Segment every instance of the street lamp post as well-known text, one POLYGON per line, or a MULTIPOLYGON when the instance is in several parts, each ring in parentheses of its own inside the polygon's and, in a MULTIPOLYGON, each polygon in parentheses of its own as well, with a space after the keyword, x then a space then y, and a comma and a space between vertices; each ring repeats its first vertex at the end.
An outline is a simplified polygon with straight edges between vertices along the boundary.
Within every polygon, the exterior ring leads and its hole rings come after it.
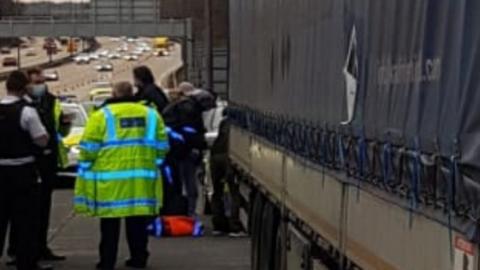
POLYGON ((20 43, 22 42, 18 41, 17 46, 17 68, 20 69, 21 69, 21 45, 20 43))

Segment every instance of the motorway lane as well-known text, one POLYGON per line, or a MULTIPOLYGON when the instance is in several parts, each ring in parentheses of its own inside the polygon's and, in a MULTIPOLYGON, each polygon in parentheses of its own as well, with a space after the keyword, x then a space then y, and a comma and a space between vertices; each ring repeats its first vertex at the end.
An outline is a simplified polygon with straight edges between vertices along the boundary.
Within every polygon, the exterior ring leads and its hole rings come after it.
MULTIPOLYGON (((99 62, 95 61, 88 65, 84 65, 80 66, 73 63, 68 63, 59 67, 52 69, 58 71, 61 79, 57 82, 50 82, 48 83, 51 89, 55 93, 64 89, 61 87, 74 87, 77 81, 82 80, 86 80, 92 78, 96 75, 96 71, 94 71, 94 64, 99 62)), ((102 37, 97 39, 101 46, 97 51, 101 51, 106 49, 113 50, 117 48, 121 43, 112 41, 107 38, 102 37)), ((3 95, 5 92, 5 83, 1 81, 0 86, 0 95, 3 95)), ((43 63, 45 59, 37 58, 38 64, 43 63)), ((31 65, 34 62, 30 62, 31 65)))
MULTIPOLYGON (((150 257, 148 269, 157 270, 250 270, 250 242, 248 238, 233 239, 228 237, 212 237, 211 232, 211 225, 208 219, 202 218, 206 227, 206 236, 198 238, 185 237, 175 238, 150 239, 150 257)), ((98 261, 99 223, 98 219, 79 216, 73 213, 73 192, 69 190, 62 190, 54 193, 50 235, 50 247, 56 252, 68 257, 66 261, 55 264, 55 269, 64 270, 84 270, 93 269, 98 261)), ((124 260, 129 257, 129 253, 124 234, 122 233, 119 249, 117 270, 125 270, 132 269, 123 266, 124 260)), ((9 268, 2 268, 3 263, 0 259, 0 270, 9 268)))
MULTIPOLYGON (((45 63, 49 61, 49 57, 43 47, 44 42, 42 37, 35 37, 32 42, 26 42, 30 46, 27 48, 22 48, 21 51, 20 63, 22 68, 30 67, 36 65, 45 63), (32 49, 36 52, 36 56, 26 56, 28 49, 32 49)), ((12 48, 10 54, 6 55, 0 55, 0 72, 5 72, 12 71, 17 69, 17 67, 5 67, 1 66, 3 59, 7 57, 13 57, 17 58, 17 48, 12 48)), ((52 56, 52 60, 57 60, 69 56, 69 52, 66 52, 65 47, 62 47, 62 51, 52 56)))
MULTIPOLYGON (((82 64, 80 65, 73 62, 65 64, 59 67, 47 70, 53 71, 54 70, 58 72, 59 76, 59 81, 53 82, 49 82, 48 84, 51 91, 56 94, 74 94, 78 93, 78 88, 88 85, 89 86, 96 81, 103 81, 102 77, 109 77, 110 72, 99 72, 95 70, 95 66, 103 61, 101 60, 94 61, 91 61, 90 64, 82 64)), ((127 64, 122 58, 117 60, 105 60, 112 63, 114 67, 114 71, 122 68, 127 64)), ((97 51, 108 50, 114 50, 121 44, 117 42, 112 42, 108 43, 103 43, 102 48, 97 51)))
MULTIPOLYGON (((35 56, 31 56, 29 57, 25 55, 28 49, 26 48, 21 50, 21 68, 26 69, 26 68, 46 63, 49 61, 49 57, 43 47, 44 42, 42 37, 36 37, 29 47, 35 50, 36 54, 35 56)), ((120 43, 112 41, 106 37, 100 37, 96 39, 101 45, 100 51, 103 49, 108 48, 113 49, 120 43)), ((17 57, 17 50, 12 48, 11 54, 7 55, 0 55, 0 72, 6 72, 13 71, 17 69, 17 67, 5 67, 1 66, 3 58, 8 57, 17 57)), ((62 59, 71 56, 66 50, 67 47, 63 46, 60 52, 52 56, 53 61, 62 59)), ((0 90, 2 90, 1 86, 0 90)))
POLYGON ((73 63, 62 66, 58 71, 61 79, 59 82, 53 82, 48 84, 53 93, 67 95, 75 95, 79 100, 84 101, 88 100, 88 94, 95 82, 111 82, 128 81, 133 83, 133 76, 132 72, 134 67, 141 65, 145 65, 151 68, 153 73, 157 80, 157 84, 161 84, 161 80, 164 75, 171 72, 182 65, 180 46, 176 46, 169 57, 156 57, 149 53, 142 55, 138 61, 128 61, 121 59, 111 61, 114 67, 113 72, 98 72, 93 68, 98 62, 98 60, 88 65, 77 65, 73 63))

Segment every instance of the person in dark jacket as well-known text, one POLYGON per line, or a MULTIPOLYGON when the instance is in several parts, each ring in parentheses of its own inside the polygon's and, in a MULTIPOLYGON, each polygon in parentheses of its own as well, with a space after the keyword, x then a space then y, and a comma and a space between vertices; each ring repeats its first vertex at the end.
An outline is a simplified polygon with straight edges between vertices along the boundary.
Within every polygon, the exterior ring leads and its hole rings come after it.
POLYGON ((214 192, 212 198, 212 216, 213 234, 216 235, 227 233, 232 237, 238 237, 245 236, 244 228, 240 221, 239 216, 240 207, 242 203, 242 199, 239 191, 239 187, 234 176, 233 176, 228 156, 229 142, 229 131, 230 123, 227 116, 226 117, 228 108, 223 111, 224 118, 219 127, 218 136, 214 142, 210 150, 210 169, 214 192), (225 185, 228 185, 228 194, 225 193, 225 185))
POLYGON ((155 84, 155 80, 151 70, 146 66, 140 66, 133 69, 134 80, 135 86, 139 89, 135 97, 142 101, 148 106, 155 106, 158 112, 162 113, 166 106, 168 105, 169 101, 166 95, 162 89, 155 84))
MULTIPOLYGON (((47 147, 38 154, 36 163, 41 180, 40 189, 40 211, 38 237, 39 244, 38 259, 48 261, 59 261, 67 259, 63 256, 59 256, 53 253, 47 243, 49 227, 50 214, 52 202, 52 197, 54 186, 57 180, 57 176, 58 168, 64 166, 66 162, 66 154, 60 146, 61 142, 58 136, 63 136, 67 134, 71 123, 63 113, 62 115, 60 103, 56 96, 49 92, 41 69, 34 68, 27 71, 31 86, 28 95, 32 101, 31 104, 37 111, 40 117, 41 122, 45 127, 50 138, 47 147)), ((8 252, 10 255, 15 254, 15 242, 16 232, 12 230, 10 234, 10 242, 8 252)), ((13 261, 8 264, 15 264, 13 261)))
MULTIPOLYGON (((177 188, 174 190, 185 191, 187 199, 186 213, 166 211, 170 214, 185 214, 189 216, 195 216, 198 196, 198 186, 197 171, 203 159, 203 152, 207 147, 207 143, 205 137, 206 129, 203 122, 203 112, 207 111, 215 106, 215 98, 208 91, 192 88, 182 92, 181 97, 176 101, 168 105, 163 112, 164 120, 167 126, 173 131, 183 137, 183 143, 178 143, 172 142, 170 151, 166 160, 167 164, 171 165, 173 173, 179 181, 174 181, 174 185, 180 184, 184 187, 177 188)), ((166 195, 165 205, 167 209, 170 202, 166 195)), ((181 85, 192 85, 183 82, 181 85)))
POLYGON ((7 226, 10 222, 10 229, 16 232, 14 253, 10 254, 17 259, 16 266, 18 270, 28 270, 53 269, 50 265, 40 266, 36 263, 37 256, 38 230, 37 222, 38 218, 38 192, 39 184, 37 170, 35 165, 38 149, 48 146, 49 138, 48 132, 40 120, 40 116, 34 108, 23 98, 30 82, 27 76, 22 71, 13 71, 6 82, 7 95, 0 100, 0 124, 2 128, 0 139, 0 174, 2 178, 0 182, 0 257, 2 254, 7 226))

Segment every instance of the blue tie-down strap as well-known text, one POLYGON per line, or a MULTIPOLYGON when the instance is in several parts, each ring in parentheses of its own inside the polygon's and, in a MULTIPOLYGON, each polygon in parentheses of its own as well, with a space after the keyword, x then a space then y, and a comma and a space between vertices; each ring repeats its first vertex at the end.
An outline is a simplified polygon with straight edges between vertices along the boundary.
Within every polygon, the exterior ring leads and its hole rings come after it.
POLYGON ((164 165, 162 168, 164 174, 168 183, 171 184, 173 184, 173 180, 172 171, 171 167, 168 165, 164 165))
POLYGON ((383 148, 383 181, 385 188, 389 188, 389 181, 391 180, 392 170, 392 148, 390 143, 386 143, 383 148))
POLYGON ((196 134, 197 132, 197 130, 192 127, 188 126, 186 126, 182 128, 183 131, 190 134, 196 134))
POLYGON ((203 224, 200 220, 196 219, 195 219, 193 231, 192 236, 195 237, 199 237, 203 236, 204 232, 204 228, 203 224))
POLYGON ((163 226, 162 219, 159 217, 158 217, 154 219, 151 224, 148 225, 147 230, 150 235, 157 238, 161 238, 163 233, 163 226))
POLYGON ((450 256, 452 262, 454 260, 453 239, 453 226, 452 213, 455 207, 455 188, 457 177, 459 173, 458 160, 457 156, 454 155, 450 157, 450 177, 447 186, 447 206, 446 208, 447 214, 448 230, 450 242, 450 256))
POLYGON ((338 138, 338 152, 340 165, 340 169, 344 169, 346 166, 346 160, 345 155, 346 157, 346 152, 345 148, 344 139, 342 135, 341 134, 338 138))
POLYGON ((170 127, 166 127, 166 130, 169 137, 173 140, 179 141, 181 142, 185 142, 183 135, 175 131, 171 128, 170 127))
POLYGON ((421 176, 421 166, 420 153, 416 151, 413 154, 413 158, 409 165, 411 174, 410 179, 410 184, 411 186, 409 192, 409 205, 410 203, 409 210, 409 227, 412 228, 413 226, 413 215, 415 210, 418 209, 419 201, 420 186, 421 176))

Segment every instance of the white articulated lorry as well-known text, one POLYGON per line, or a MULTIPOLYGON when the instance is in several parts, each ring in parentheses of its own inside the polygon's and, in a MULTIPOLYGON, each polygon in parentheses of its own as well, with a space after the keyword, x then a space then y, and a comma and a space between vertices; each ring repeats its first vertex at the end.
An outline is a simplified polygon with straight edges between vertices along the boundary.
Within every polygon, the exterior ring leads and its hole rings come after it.
POLYGON ((480 0, 230 0, 230 103, 229 116, 231 120, 229 155, 246 203, 243 219, 252 233, 252 270, 330 269, 427 270, 478 270, 478 226, 480 195, 480 0))

